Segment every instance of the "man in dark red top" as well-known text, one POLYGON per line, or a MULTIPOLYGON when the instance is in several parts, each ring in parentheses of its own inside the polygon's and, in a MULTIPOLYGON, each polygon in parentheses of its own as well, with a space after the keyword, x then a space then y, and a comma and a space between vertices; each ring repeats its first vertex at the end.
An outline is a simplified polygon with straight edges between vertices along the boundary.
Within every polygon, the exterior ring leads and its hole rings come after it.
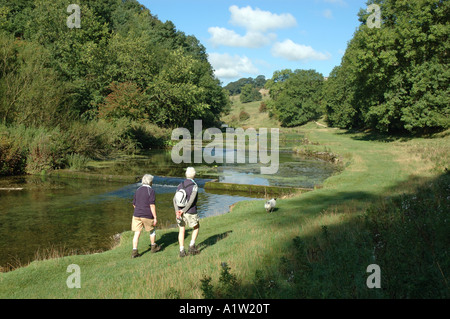
POLYGON ((132 258, 139 257, 138 248, 138 243, 141 231, 144 227, 145 230, 150 232, 151 252, 156 252, 160 250, 160 248, 155 242, 156 233, 155 228, 157 223, 157 219, 155 201, 155 192, 151 187, 153 179, 153 175, 145 174, 142 179, 142 185, 136 191, 133 201, 134 212, 132 222, 132 231, 135 232, 133 240, 133 249, 132 258))

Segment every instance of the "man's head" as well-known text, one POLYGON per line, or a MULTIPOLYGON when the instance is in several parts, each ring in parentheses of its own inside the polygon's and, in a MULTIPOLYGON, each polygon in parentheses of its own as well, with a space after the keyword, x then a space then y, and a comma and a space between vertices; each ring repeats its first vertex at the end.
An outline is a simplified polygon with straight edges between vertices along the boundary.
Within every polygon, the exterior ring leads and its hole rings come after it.
POLYGON ((186 170, 186 178, 193 179, 195 178, 196 172, 194 168, 192 167, 188 167, 186 170))
POLYGON ((151 187, 152 183, 154 177, 153 176, 149 174, 145 174, 142 179, 142 184, 149 185, 150 185, 151 187))

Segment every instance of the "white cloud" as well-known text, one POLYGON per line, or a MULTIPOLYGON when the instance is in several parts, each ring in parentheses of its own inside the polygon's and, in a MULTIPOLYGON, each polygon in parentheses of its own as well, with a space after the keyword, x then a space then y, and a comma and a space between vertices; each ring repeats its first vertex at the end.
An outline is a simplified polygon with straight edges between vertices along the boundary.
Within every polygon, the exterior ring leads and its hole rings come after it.
POLYGON ((268 32, 271 30, 293 27, 297 25, 296 19, 290 13, 279 14, 275 14, 268 11, 263 11, 257 8, 255 9, 249 6, 241 8, 233 4, 229 9, 231 16, 230 23, 235 26, 245 27, 246 31, 245 35, 241 35, 232 30, 221 27, 210 27, 208 30, 211 36, 210 41, 212 45, 216 47, 221 45, 233 47, 258 48, 271 44, 277 38, 276 34, 268 32))
POLYGON ((248 57, 236 55, 232 56, 227 53, 223 54, 217 53, 209 53, 209 61, 213 67, 215 71, 215 76, 219 78, 235 78, 240 77, 243 73, 258 75, 258 69, 254 66, 252 62, 248 57))
POLYGON ((212 45, 216 47, 221 45, 235 47, 258 48, 269 44, 276 39, 276 35, 272 34, 264 34, 259 32, 251 31, 247 32, 244 36, 238 35, 235 31, 224 28, 218 27, 211 27, 207 29, 211 36, 210 40, 212 45))
POLYGON ((311 60, 326 60, 330 58, 330 54, 325 54, 314 50, 312 47, 300 44, 294 43, 292 40, 288 39, 282 42, 276 42, 272 48, 271 52, 273 56, 278 57, 284 58, 290 61, 311 60))
POLYGON ((232 25, 244 27, 247 31, 264 32, 270 30, 287 28, 297 26, 297 21, 291 14, 287 13, 279 14, 275 14, 268 11, 264 11, 259 9, 260 8, 253 9, 249 6, 241 8, 233 4, 229 9, 231 13, 231 18, 230 22, 232 25))
POLYGON ((332 12, 330 9, 327 9, 323 11, 323 16, 328 19, 331 19, 333 17, 332 12))

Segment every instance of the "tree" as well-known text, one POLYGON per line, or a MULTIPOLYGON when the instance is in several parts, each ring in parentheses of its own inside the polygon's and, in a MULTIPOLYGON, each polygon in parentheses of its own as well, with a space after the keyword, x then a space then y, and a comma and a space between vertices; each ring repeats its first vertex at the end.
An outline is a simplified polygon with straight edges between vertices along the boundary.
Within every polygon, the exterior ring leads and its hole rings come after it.
POLYGON ((147 118, 146 108, 148 102, 146 97, 135 83, 131 82, 119 83, 113 82, 110 86, 111 93, 105 98, 105 102, 99 107, 98 118, 103 119, 114 119, 127 118, 131 120, 143 120, 147 118))
POLYGON ((49 52, 39 45, 20 40, 14 40, 9 37, 0 34, 0 112, 1 116, 0 121, 6 124, 14 123, 35 126, 51 126, 57 124, 64 116, 67 112, 62 112, 66 98, 67 84, 60 80, 55 70, 49 67, 50 57, 49 52))
POLYGON ((255 86, 256 88, 260 88, 260 89, 264 87, 265 86, 266 80, 264 75, 260 75, 256 77, 254 83, 255 81, 255 86))
MULTIPOLYGON (((189 127, 193 125, 193 120, 202 118, 208 115, 211 105, 207 95, 203 77, 205 76, 203 72, 204 68, 208 68, 209 64, 195 59, 191 56, 184 55, 181 49, 170 53, 166 62, 160 72, 155 78, 153 82, 149 84, 146 91, 150 98, 149 119, 162 126, 174 128, 175 127, 189 127)), ((212 73, 208 75, 212 80, 212 73)), ((222 94, 221 90, 218 94, 222 94)))
POLYGON ((273 101, 269 106, 272 110, 276 114, 282 125, 288 127, 301 125, 322 115, 323 111, 321 108, 321 99, 323 80, 323 75, 313 70, 295 70, 293 73, 291 70, 275 71, 273 78, 269 81, 267 86, 270 90, 270 94, 273 101))
POLYGON ((450 5, 449 1, 431 0, 414 0, 406 1, 382 0, 380 1, 369 1, 368 5, 376 2, 381 8, 382 18, 381 28, 370 28, 367 24, 368 14, 362 9, 359 15, 360 25, 349 44, 340 66, 329 84, 324 87, 331 92, 325 92, 327 115, 330 124, 342 127, 369 128, 391 133, 405 131, 418 133, 445 129, 450 127, 450 72, 448 51, 450 47, 448 36, 450 32, 450 24, 448 18, 450 14, 450 5))
POLYGON ((230 95, 236 95, 240 94, 243 87, 248 84, 251 84, 253 88, 255 88, 259 89, 263 88, 266 82, 265 76, 263 75, 259 75, 254 79, 250 77, 248 78, 242 78, 236 81, 228 83, 224 88, 230 92, 230 95))
POLYGON ((325 82, 324 80, 323 95, 323 100, 327 123, 331 126, 342 128, 351 128, 360 126, 359 114, 352 103, 354 95, 354 87, 349 84, 350 83, 349 74, 344 69, 347 65, 343 63, 343 64, 334 68, 325 82))
POLYGON ((248 84, 254 85, 254 81, 253 78, 249 78, 251 77, 247 78, 242 78, 236 81, 228 83, 224 88, 230 92, 230 95, 236 95, 240 94, 243 87, 248 84))
POLYGON ((242 103, 246 103, 254 101, 260 101, 262 98, 262 96, 258 89, 256 88, 251 84, 247 84, 241 89, 240 100, 242 103))

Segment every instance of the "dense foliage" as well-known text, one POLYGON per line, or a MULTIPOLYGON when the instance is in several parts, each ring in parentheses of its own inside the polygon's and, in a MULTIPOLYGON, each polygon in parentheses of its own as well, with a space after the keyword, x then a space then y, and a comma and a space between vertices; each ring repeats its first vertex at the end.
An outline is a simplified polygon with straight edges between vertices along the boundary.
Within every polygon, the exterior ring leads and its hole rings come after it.
POLYGON ((217 121, 221 111, 227 106, 227 100, 218 80, 214 78, 212 67, 208 62, 204 47, 193 37, 176 30, 172 22, 162 23, 144 7, 134 0, 79 1, 81 12, 81 28, 71 28, 65 23, 70 14, 66 11, 70 1, 62 0, 8 1, 1 6, 2 51, 1 57, 2 63, 1 84, 3 96, 1 107, 3 123, 38 121, 38 119, 28 120, 23 112, 29 102, 36 99, 44 104, 41 113, 49 114, 47 107, 52 113, 63 105, 76 116, 91 120, 99 117, 99 109, 110 118, 130 117, 136 120, 147 120, 162 126, 173 127, 186 125, 195 118, 203 118, 211 122, 217 121), (137 111, 132 114, 125 110, 113 110, 117 105, 115 99, 133 104, 137 111), (133 101, 128 101, 130 90, 134 90, 133 101), (125 91, 114 91, 125 86, 125 91), (116 99, 107 98, 112 93, 116 99))
POLYGON ((363 9, 359 15, 361 25, 350 42, 340 65, 333 70, 324 88, 328 124, 343 128, 369 128, 391 133, 406 131, 416 133, 445 129, 450 127, 450 70, 449 66, 450 2, 439 0, 369 0, 368 4, 377 3, 381 10, 381 28, 371 27, 366 23, 370 15, 363 9))
MULTIPOLYGON (((80 7, 80 27, 69 28, 68 23, 71 13, 68 7, 74 1, 62 0, 2 0, 0 4, 0 122, 4 139, 1 147, 10 150, 18 149, 9 144, 14 138, 15 126, 24 125, 28 128, 58 128, 63 132, 72 132, 74 127, 83 127, 80 131, 91 137, 98 133, 85 130, 111 126, 111 131, 120 134, 116 139, 134 142, 128 149, 142 146, 144 139, 149 142, 149 126, 162 128, 191 127, 194 119, 202 119, 206 125, 217 125, 222 112, 229 108, 228 95, 214 75, 203 45, 194 37, 177 30, 172 22, 162 22, 147 9, 135 0, 81 0, 76 2, 80 7), (146 137, 136 132, 147 131, 146 137)), ((61 144, 68 144, 57 156, 74 154, 76 148, 63 133, 61 144)), ((20 149, 27 153, 30 145, 20 149)), ((98 157, 87 152, 89 157, 98 157)))
POLYGON ((321 116, 323 112, 321 108, 321 100, 322 88, 324 80, 323 75, 313 70, 298 70, 292 71, 289 69, 275 72, 272 78, 266 84, 266 88, 270 90, 270 96, 272 100, 269 103, 270 114, 277 116, 283 126, 291 127, 304 124, 311 120, 321 116))
POLYGON ((305 76, 307 71, 297 71, 286 70, 276 71, 266 85, 273 100, 269 105, 270 114, 278 117, 283 126, 301 125, 320 114, 325 114, 329 125, 349 129, 371 129, 388 133, 417 133, 421 134, 450 128, 450 78, 449 55, 450 43, 448 37, 450 33, 450 1, 437 0, 369 0, 366 5, 377 4, 381 10, 380 27, 372 25, 372 13, 362 9, 359 14, 360 25, 348 45, 340 65, 334 68, 327 79, 322 84, 318 74, 305 76), (304 74, 302 80, 300 74, 304 74))
POLYGON ((259 90, 251 85, 252 84, 246 84, 243 88, 242 86, 240 97, 240 102, 245 103, 262 100, 262 96, 259 90))

